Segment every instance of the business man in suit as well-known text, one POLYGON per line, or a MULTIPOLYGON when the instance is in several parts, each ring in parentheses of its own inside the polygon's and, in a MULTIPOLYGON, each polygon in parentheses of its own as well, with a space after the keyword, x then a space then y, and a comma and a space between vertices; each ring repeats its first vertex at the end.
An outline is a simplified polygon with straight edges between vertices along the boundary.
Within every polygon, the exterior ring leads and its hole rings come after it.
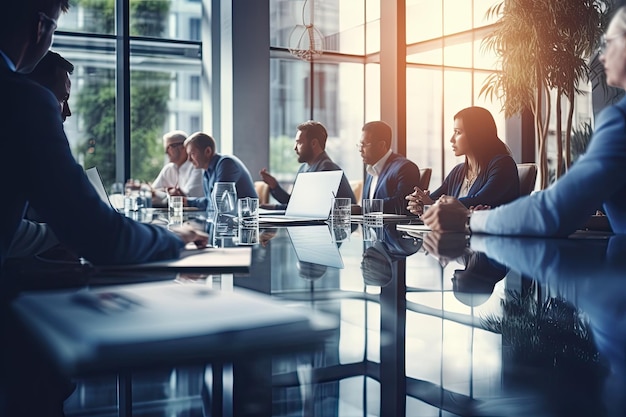
MULTIPOLYGON (((298 174, 302 172, 314 172, 342 170, 330 157, 325 151, 325 147, 328 135, 325 127, 321 123, 310 120, 298 125, 295 140, 294 150, 298 156, 298 162, 302 163, 298 171, 298 174)), ((280 204, 271 208, 280 209, 285 209, 290 198, 290 194, 279 185, 277 180, 265 168, 260 171, 261 178, 269 187, 272 195, 280 204)), ((336 196, 342 198, 350 198, 353 205, 357 204, 356 197, 344 173, 342 177, 338 191, 336 196)))
POLYGON ((189 197, 185 202, 190 206, 205 210, 209 209, 214 186, 216 182, 234 182, 238 198, 242 198, 249 197, 258 198, 250 172, 241 160, 233 155, 227 155, 216 153, 216 143, 213 137, 207 134, 200 132, 196 132, 190 136, 183 142, 190 160, 195 168, 203 170, 203 182, 204 196, 195 198, 189 197))
POLYGON ((138 223, 124 217, 102 202, 80 166, 72 155, 63 129, 60 102, 51 91, 22 75, 32 70, 49 48, 59 15, 69 7, 66 0, 25 0, 5 4, 0 23, 0 89, 6 98, 0 108, 0 123, 3 127, 4 140, 0 166, 0 176, 12 179, 5 184, 3 203, 0 207, 0 266, 5 259, 15 233, 23 218, 25 208, 30 204, 48 224, 60 241, 73 251, 95 263, 117 264, 136 263, 177 257, 187 241, 208 240, 204 234, 187 229, 173 233, 164 228, 138 223), (63 194, 63 200, 59 201, 59 184, 73 192, 63 194), (26 154, 26 159, 14 156, 26 154))
POLYGON ((420 174, 418 166, 401 155, 391 151, 392 135, 392 128, 383 121, 374 121, 365 124, 362 129, 362 136, 358 146, 363 161, 366 165, 367 175, 364 186, 363 199, 372 198, 383 199, 383 213, 402 214, 411 214, 407 211, 404 197, 406 192, 412 193, 413 185, 419 182, 420 174))

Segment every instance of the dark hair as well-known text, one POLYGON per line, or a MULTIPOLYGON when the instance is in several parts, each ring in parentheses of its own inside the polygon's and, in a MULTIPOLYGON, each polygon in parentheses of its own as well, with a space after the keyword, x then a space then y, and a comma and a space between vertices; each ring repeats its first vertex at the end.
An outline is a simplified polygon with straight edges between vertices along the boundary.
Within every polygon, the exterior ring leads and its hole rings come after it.
POLYGON ((390 148, 392 140, 392 130, 391 126, 386 123, 382 121, 373 121, 367 123, 363 126, 362 131, 370 133, 374 138, 376 140, 385 142, 390 148))
POLYGON ((495 155, 510 154, 510 150, 499 138, 497 134, 497 129, 494 118, 488 110, 481 107, 468 107, 455 114, 454 119, 459 119, 463 121, 463 128, 471 150, 478 163, 480 171, 484 170, 495 155))
POLYGON ((58 10, 59 6, 62 12, 68 12, 70 5, 68 0, 16 0, 14 1, 5 1, 3 4, 3 11, 0 17, 0 36, 3 37, 9 36, 16 31, 21 31, 26 27, 30 27, 30 20, 38 17, 37 12, 49 13, 58 10))
POLYGON ((322 149, 325 149, 325 146, 328 134, 326 129, 321 123, 311 120, 305 122, 298 125, 297 128, 300 131, 304 133, 307 140, 318 139, 319 142, 322 149))
POLYGON ((197 148, 203 150, 209 147, 213 153, 215 153, 216 145, 214 138, 207 134, 200 132, 196 132, 189 136, 184 142, 184 147, 190 144, 194 144, 197 148))
POLYGON ((70 74, 72 74, 74 70, 74 65, 59 54, 50 50, 49 50, 43 58, 39 62, 33 71, 29 74, 27 76, 50 90, 58 80, 58 71, 60 70, 70 74))

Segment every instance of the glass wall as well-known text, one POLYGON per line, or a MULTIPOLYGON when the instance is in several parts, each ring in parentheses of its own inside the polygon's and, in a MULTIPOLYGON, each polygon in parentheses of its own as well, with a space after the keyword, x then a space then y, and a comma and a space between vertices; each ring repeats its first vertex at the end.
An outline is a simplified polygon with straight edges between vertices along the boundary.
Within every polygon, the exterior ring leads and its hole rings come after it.
MULTIPOLYGON (((130 79, 125 85, 130 94, 130 106, 127 117, 130 123, 130 176, 145 181, 152 181, 166 161, 161 138, 168 130, 181 129, 189 133, 202 129, 200 80, 201 74, 200 29, 202 2, 190 0, 139 1, 130 0, 130 79)), ((97 166, 107 187, 116 179, 116 152, 121 152, 116 146, 117 107, 121 105, 116 86, 117 67, 122 57, 116 46, 115 2, 109 1, 84 0, 73 3, 69 12, 61 17, 52 48, 74 64, 70 104, 73 114, 65 123, 65 129, 74 155, 85 168, 97 166)))

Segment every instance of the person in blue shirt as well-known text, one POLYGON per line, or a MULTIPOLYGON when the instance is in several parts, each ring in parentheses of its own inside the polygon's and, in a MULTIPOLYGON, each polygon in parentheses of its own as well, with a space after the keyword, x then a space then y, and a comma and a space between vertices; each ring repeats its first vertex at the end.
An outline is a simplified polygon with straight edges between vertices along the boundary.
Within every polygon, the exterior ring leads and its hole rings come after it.
MULTIPOLYGON (((603 207, 613 232, 619 234, 626 234, 626 97, 617 103, 603 110, 596 119, 594 134, 586 153, 571 167, 567 173, 547 189, 519 199, 491 210, 471 211, 455 198, 448 196, 442 197, 423 216, 424 223, 432 229, 442 231, 470 231, 474 233, 484 233, 506 235, 549 236, 567 236, 583 225, 599 206, 603 207)), ((613 87, 626 88, 626 6, 617 10, 608 27, 604 40, 604 47, 599 58, 604 67, 607 83, 613 87)))
POLYGON ((189 159, 196 168, 200 168, 204 170, 203 178, 204 196, 195 198, 189 197, 186 200, 186 204, 193 207, 197 207, 202 210, 207 210, 210 206, 210 200, 215 182, 234 182, 236 189, 238 198, 252 197, 258 198, 250 172, 240 159, 233 155, 223 155, 216 152, 216 143, 213 137, 207 134, 200 132, 196 132, 187 138, 184 143, 189 159))
POLYGON ((454 117, 454 132, 450 140, 455 156, 465 156, 465 161, 454 167, 437 190, 431 193, 415 187, 415 192, 405 197, 409 202, 407 207, 412 214, 422 215, 424 205, 431 205, 442 195, 457 197, 464 206, 471 207, 480 205, 494 207, 513 201, 519 197, 519 182, 517 166, 510 154, 508 147, 499 139, 495 122, 490 112, 482 107, 469 107, 458 112, 454 117))

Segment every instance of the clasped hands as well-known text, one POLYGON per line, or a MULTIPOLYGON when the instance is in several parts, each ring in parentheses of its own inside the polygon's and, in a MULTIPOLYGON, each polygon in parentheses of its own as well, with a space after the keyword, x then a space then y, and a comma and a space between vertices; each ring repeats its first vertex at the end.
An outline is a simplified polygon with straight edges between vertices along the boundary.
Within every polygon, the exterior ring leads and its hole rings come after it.
POLYGON ((473 206, 468 209, 456 198, 449 196, 443 195, 435 201, 430 198, 429 191, 423 191, 418 187, 414 187, 414 192, 404 197, 408 202, 407 209, 413 214, 419 215, 425 225, 435 231, 442 232, 468 232, 468 220, 473 210, 483 210, 490 209, 490 206, 484 205, 473 206), (424 212, 424 205, 431 205, 430 209, 424 212))

